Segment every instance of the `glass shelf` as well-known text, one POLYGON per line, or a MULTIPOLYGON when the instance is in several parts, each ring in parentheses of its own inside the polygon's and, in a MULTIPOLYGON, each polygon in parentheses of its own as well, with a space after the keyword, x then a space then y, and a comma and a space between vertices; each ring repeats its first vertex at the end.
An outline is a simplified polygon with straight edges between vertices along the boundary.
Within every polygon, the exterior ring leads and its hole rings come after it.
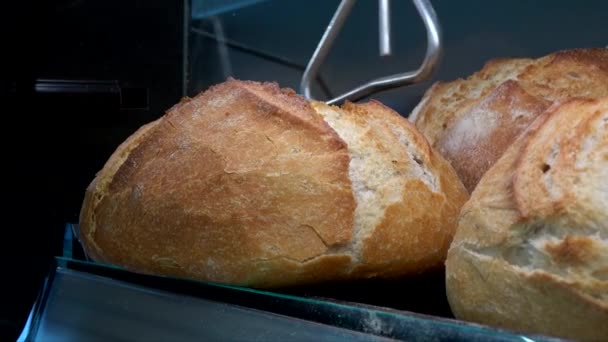
MULTIPOLYGON (((387 339, 437 341, 559 341, 545 336, 523 335, 513 332, 432 315, 370 304, 369 296, 361 302, 349 301, 333 297, 319 296, 320 291, 308 291, 297 289, 275 292, 169 277, 152 276, 129 272, 121 268, 87 261, 72 233, 73 225, 67 225, 63 255, 57 258, 20 340, 42 341, 50 338, 76 340, 115 339, 138 340, 190 340, 286 340, 379 341, 387 339)), ((422 297, 436 293, 415 294, 422 297)))

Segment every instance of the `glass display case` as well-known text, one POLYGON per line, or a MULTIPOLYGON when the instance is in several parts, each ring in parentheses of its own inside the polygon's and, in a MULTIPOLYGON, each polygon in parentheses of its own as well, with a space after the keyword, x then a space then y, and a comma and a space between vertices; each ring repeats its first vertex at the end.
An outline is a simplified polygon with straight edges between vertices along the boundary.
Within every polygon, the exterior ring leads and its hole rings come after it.
POLYGON ((438 287, 439 277, 424 280, 414 279, 396 284, 335 284, 318 288, 285 289, 277 291, 263 291, 249 288, 175 278, 150 276, 130 272, 115 266, 92 262, 86 256, 74 235, 75 225, 67 224, 62 255, 56 258, 18 341, 80 340, 95 341, 121 340, 136 341, 164 341, 168 340, 191 341, 209 340, 226 341, 286 341, 389 341, 393 340, 416 341, 559 341, 559 339, 537 335, 524 335, 510 331, 456 320, 440 307, 445 306, 442 292, 438 287), (378 305, 371 304, 388 297, 389 301, 378 305))
MULTIPOLYGON (((193 2, 188 51, 189 60, 187 93, 192 95, 231 76, 240 79, 272 81, 299 91, 302 75, 340 2, 336 0, 307 2, 266 0, 262 1, 225 1, 193 2)), ((604 27, 606 4, 600 1, 593 1, 584 6, 573 6, 570 1, 534 2, 519 0, 488 3, 484 1, 470 0, 463 3, 446 0, 431 1, 441 29, 441 58, 436 70, 428 78, 410 86, 381 91, 372 96, 407 117, 423 94, 434 82, 465 77, 480 69, 489 59, 511 57, 538 57, 557 50, 581 47, 608 46, 604 27)), ((320 70, 319 79, 312 83, 314 99, 326 100, 368 81, 382 76, 414 70, 423 62, 427 45, 425 26, 412 1, 392 1, 390 26, 392 53, 382 57, 380 51, 379 8, 378 1, 359 1, 354 4, 320 70)))
MULTIPOLYGON (((43 119, 33 135, 40 146, 41 162, 25 161, 19 176, 27 185, 14 190, 16 201, 29 202, 31 198, 43 198, 46 204, 35 204, 37 214, 29 224, 42 232, 40 239, 32 243, 27 235, 20 238, 28 248, 44 250, 54 257, 18 341, 80 340, 85 341, 293 340, 362 341, 558 341, 548 336, 529 335, 456 320, 447 302, 443 269, 428 275, 393 281, 364 281, 262 291, 242 287, 139 274, 88 260, 73 232, 86 186, 119 143, 142 124, 159 117, 183 96, 192 96, 231 77, 244 80, 271 81, 300 92, 303 75, 338 6, 339 0, 290 1, 278 0, 187 0, 183 1, 138 1, 60 4, 66 19, 49 33, 61 54, 50 54, 45 68, 26 80, 33 90, 17 97, 19 106, 34 98, 30 111, 49 110, 53 115, 43 119), (43 166, 50 170, 43 180, 35 180, 43 166), (50 131, 45 126, 56 121, 63 129, 50 131), (103 25, 114 15, 116 31, 103 25), (65 36, 74 22, 83 29, 65 36), (98 18, 94 25, 86 26, 87 18, 98 18), (57 239, 59 248, 45 247, 57 239)), ((435 0, 431 2, 441 29, 441 54, 432 73, 410 85, 377 91, 363 99, 376 99, 407 117, 433 82, 464 77, 480 69, 490 59, 505 57, 535 57, 566 48, 608 46, 608 1, 527 1, 435 0)), ((382 55, 379 1, 356 1, 312 84, 312 97, 324 101, 379 77, 418 69, 426 55, 428 43, 425 25, 412 1, 391 1, 390 12, 391 54, 382 55)), ((14 211, 19 221, 28 216, 29 209, 14 211)), ((20 118, 20 128, 27 125, 28 118, 20 118)))

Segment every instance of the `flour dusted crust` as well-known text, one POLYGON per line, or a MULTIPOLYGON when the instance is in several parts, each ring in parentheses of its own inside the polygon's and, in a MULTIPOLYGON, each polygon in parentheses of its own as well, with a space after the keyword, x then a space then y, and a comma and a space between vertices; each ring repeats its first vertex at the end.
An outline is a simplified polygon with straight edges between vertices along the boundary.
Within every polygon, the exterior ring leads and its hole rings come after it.
POLYGON ((445 83, 437 83, 430 88, 409 118, 426 137, 434 148, 450 161, 469 191, 473 190, 481 177, 493 164, 530 123, 554 102, 571 97, 584 97, 593 98, 608 96, 608 49, 601 48, 558 51, 537 59, 523 58, 499 59, 488 62, 480 71, 467 78, 445 83))
POLYGON ((353 270, 354 276, 373 276, 379 274, 399 275, 416 273, 442 264, 454 232, 455 223, 460 207, 467 197, 460 182, 455 182, 453 170, 444 159, 433 151, 426 140, 409 122, 387 107, 375 101, 364 104, 347 103, 343 108, 334 107, 319 103, 312 103, 315 109, 341 137, 347 143, 351 159, 349 174, 358 206, 354 214, 355 237, 353 248, 358 261, 353 270))
POLYGON ((79 236, 85 249, 93 259, 143 273, 178 276, 210 281, 259 287, 272 287, 371 277, 396 277, 425 271, 442 265, 455 228, 458 210, 468 197, 464 188, 449 163, 431 149, 426 140, 409 122, 379 103, 348 104, 340 108, 309 102, 287 89, 280 89, 276 84, 229 80, 191 99, 186 99, 169 110, 165 116, 141 128, 118 148, 87 189, 81 212, 79 236))
POLYGON ((443 155, 449 157, 454 168, 459 171, 459 175, 467 188, 472 191, 479 180, 491 165, 501 156, 504 151, 521 132, 541 113, 548 107, 549 102, 530 95, 515 81, 509 80, 499 86, 487 96, 476 103, 461 117, 455 120, 452 126, 439 139, 437 145, 438 151, 443 155))
POLYGON ((581 340, 596 341, 604 340, 608 334, 608 166, 608 97, 598 99, 567 99, 554 104, 537 118, 483 177, 462 210, 456 235, 451 245, 446 264, 447 294, 453 311, 457 318, 533 333, 539 333, 581 340))

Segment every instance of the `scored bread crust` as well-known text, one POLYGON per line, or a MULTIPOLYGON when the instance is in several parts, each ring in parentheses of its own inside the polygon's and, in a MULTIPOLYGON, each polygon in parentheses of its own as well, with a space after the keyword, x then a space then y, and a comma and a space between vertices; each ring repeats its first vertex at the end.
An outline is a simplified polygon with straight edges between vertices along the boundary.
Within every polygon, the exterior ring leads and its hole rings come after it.
POLYGON ((409 118, 430 142, 432 146, 451 162, 468 190, 472 191, 481 177, 531 122, 554 102, 569 97, 588 97, 593 98, 608 96, 608 48, 590 48, 558 51, 536 59, 525 58, 499 59, 490 61, 479 71, 467 78, 445 83, 439 82, 433 85, 425 94, 422 100, 410 114, 409 118))
POLYGON ((274 282, 297 280, 306 269, 312 267, 325 270, 316 274, 321 278, 339 272, 351 257, 341 253, 325 256, 325 252, 351 241, 352 215, 355 205, 347 175, 348 154, 344 143, 304 100, 271 84, 230 81, 215 87, 191 100, 184 100, 173 108, 151 128, 143 127, 127 145, 125 157, 113 160, 121 164, 117 167, 104 167, 87 191, 89 198, 98 198, 95 203, 84 201, 81 240, 85 246, 96 246, 101 260, 136 271, 177 276, 192 276, 227 283, 265 283, 267 268, 283 269, 284 274, 274 275, 274 282))
POLYGON ((534 121, 483 177, 467 203, 463 206, 457 230, 446 260, 446 282, 448 299, 453 312, 457 318, 531 333, 538 333, 580 340, 599 341, 608 336, 608 202, 606 182, 608 176, 608 97, 597 100, 585 99, 567 99, 554 104, 534 121))
POLYGON ((363 104, 347 103, 341 108, 316 102, 312 105, 347 143, 351 160, 349 175, 358 204, 354 215, 355 237, 353 247, 356 257, 351 277, 368 277, 377 275, 396 276, 421 272, 442 265, 452 238, 457 217, 461 206, 468 198, 465 190, 447 161, 433 151, 424 137, 405 119, 389 108, 376 101, 363 104))
POLYGON ((124 267, 135 272, 193 278, 201 280, 268 288, 361 277, 393 277, 424 271, 442 264, 454 231, 458 210, 467 198, 466 191, 447 162, 431 150, 426 141, 407 120, 378 103, 327 108, 343 113, 333 122, 356 127, 357 139, 340 135, 324 118, 318 108, 288 89, 280 89, 276 84, 241 81, 231 79, 191 99, 185 99, 156 121, 141 128, 118 148, 87 189, 81 212, 79 237, 87 253, 95 260, 124 267), (379 158, 379 164, 361 163, 363 174, 353 174, 353 143, 362 138, 362 146, 379 158), (373 188, 355 188, 353 183, 371 186, 384 172, 389 184, 402 186, 392 193, 383 185, 373 188), (387 207, 368 201, 365 214, 378 218, 369 222, 358 217, 364 197, 371 194, 387 207), (433 184, 423 183, 424 173, 435 180, 433 184))

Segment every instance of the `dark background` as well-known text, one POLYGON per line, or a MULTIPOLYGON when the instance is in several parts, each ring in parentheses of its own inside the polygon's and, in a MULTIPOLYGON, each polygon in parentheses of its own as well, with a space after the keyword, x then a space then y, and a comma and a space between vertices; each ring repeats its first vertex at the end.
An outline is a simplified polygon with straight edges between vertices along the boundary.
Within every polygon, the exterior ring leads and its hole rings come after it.
POLYGON ((2 143, 4 150, 2 199, 5 215, 2 225, 3 230, 1 251, 3 266, 0 300, 0 341, 14 340, 21 329, 54 255, 60 255, 64 222, 76 222, 85 188, 118 144, 143 123, 159 116, 182 96, 183 30, 183 4, 178 1, 147 0, 71 1, 56 1, 22 2, 2 11, 9 21, 3 21, 2 42, 2 55, 9 60, 3 63, 2 91, 3 103, 2 143))
MULTIPOLYGON (((2 93, 2 176, 3 219, 0 251, 3 259, 2 287, 0 297, 0 340, 14 340, 33 303, 52 256, 60 254, 63 228, 66 222, 76 222, 85 188, 119 143, 141 125, 160 116, 184 95, 192 95, 231 76, 243 79, 277 81, 282 85, 298 89, 301 73, 339 1, 297 1, 293 0, 249 1, 246 7, 217 10, 220 3, 226 5, 234 2, 200 1, 192 4, 193 16, 189 15, 189 3, 176 0, 50 0, 33 2, 8 2, 3 9, 0 89, 2 93), (216 39, 222 34, 233 44, 224 48, 216 39), (190 28, 202 29, 208 36, 191 32, 190 28)), ((431 79, 415 86, 391 90, 373 96, 406 116, 432 82, 463 77, 479 69, 488 59, 500 57, 537 57, 563 48, 608 46, 608 1, 466 1, 434 0, 434 5, 443 28, 444 52, 441 65, 431 79)), ((394 56, 380 58, 378 54, 377 1, 359 0, 321 71, 322 76, 334 96, 366 80, 392 73, 415 69, 422 58, 426 47, 424 28, 410 1, 392 1, 394 56)), ((317 85, 314 93, 320 98, 326 98, 317 85)))

